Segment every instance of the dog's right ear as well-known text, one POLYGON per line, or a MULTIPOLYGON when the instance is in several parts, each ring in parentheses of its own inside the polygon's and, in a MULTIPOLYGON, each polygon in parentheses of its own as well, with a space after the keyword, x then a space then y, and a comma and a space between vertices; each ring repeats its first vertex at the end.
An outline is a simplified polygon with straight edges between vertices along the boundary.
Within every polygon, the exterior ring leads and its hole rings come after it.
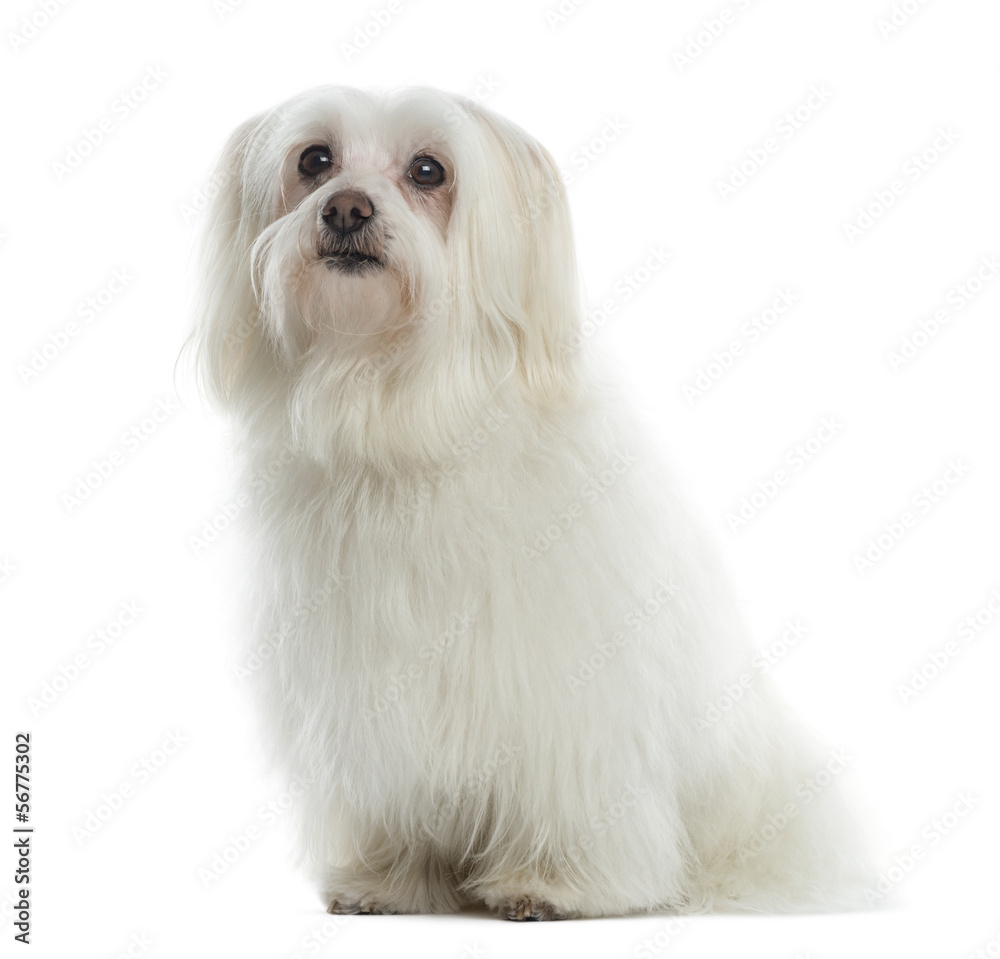
POLYGON ((251 250, 260 231, 266 226, 267 212, 261 198, 263 184, 256 182, 250 156, 259 148, 268 115, 262 114, 243 123, 228 137, 211 181, 216 192, 204 215, 199 247, 200 290, 196 327, 191 339, 200 390, 227 411, 243 410, 250 393, 259 391, 274 374, 274 352, 265 334, 251 271, 251 250))

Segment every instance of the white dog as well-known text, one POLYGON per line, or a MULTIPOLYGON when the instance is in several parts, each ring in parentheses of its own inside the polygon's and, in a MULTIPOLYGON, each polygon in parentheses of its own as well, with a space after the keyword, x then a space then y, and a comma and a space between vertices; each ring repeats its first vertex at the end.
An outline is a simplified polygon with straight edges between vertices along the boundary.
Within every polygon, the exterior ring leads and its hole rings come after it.
POLYGON ((467 100, 422 88, 384 97, 336 87, 307 92, 239 127, 224 149, 204 257, 204 312, 196 338, 204 384, 238 423, 256 539, 252 647, 268 654, 260 689, 275 756, 304 788, 301 810, 302 854, 332 912, 439 912, 478 902, 516 920, 595 916, 655 910, 836 908, 856 902, 864 869, 834 778, 844 762, 807 744, 759 675, 743 684, 749 653, 723 577, 685 505, 617 400, 584 360, 572 238, 560 172, 547 152, 519 128, 467 100), (743 696, 724 714, 715 706, 736 681, 743 696))

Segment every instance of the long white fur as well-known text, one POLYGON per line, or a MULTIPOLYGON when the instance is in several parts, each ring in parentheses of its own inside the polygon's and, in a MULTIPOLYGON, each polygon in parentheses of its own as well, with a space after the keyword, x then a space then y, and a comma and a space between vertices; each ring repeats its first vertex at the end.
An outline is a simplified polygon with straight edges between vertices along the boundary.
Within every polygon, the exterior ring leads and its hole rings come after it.
POLYGON ((259 676, 262 707, 275 761, 306 787, 301 809, 302 854, 326 904, 386 911, 445 911, 475 901, 506 911, 525 898, 566 916, 595 916, 661 909, 830 909, 857 904, 865 872, 853 825, 834 784, 806 788, 830 757, 805 739, 761 676, 722 720, 705 722, 710 707, 747 665, 748 646, 721 570, 656 455, 577 346, 580 314, 570 226, 561 178, 550 156, 522 130, 468 101, 425 88, 384 96, 337 88, 314 89, 243 125, 225 147, 203 255, 205 308, 195 338, 204 387, 232 415, 253 500, 254 570, 245 598, 252 610, 251 647, 270 652, 259 676), (317 259, 317 210, 334 189, 365 190, 386 226, 385 271, 345 276, 317 259), (452 206, 446 229, 429 217, 398 177, 426 149, 446 158, 452 206), (341 173, 295 204, 288 199, 287 172, 313 142, 329 143, 342 161, 341 173))

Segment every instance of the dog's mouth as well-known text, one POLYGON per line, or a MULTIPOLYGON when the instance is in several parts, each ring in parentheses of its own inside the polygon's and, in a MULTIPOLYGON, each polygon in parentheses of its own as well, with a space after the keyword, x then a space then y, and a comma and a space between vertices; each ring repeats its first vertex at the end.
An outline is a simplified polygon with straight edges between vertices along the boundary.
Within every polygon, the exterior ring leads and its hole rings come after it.
POLYGON ((320 251, 320 255, 329 269, 335 269, 342 272, 351 273, 361 272, 383 266, 383 261, 378 255, 355 249, 327 249, 320 251))
POLYGON ((381 231, 369 230, 362 230, 343 235, 339 235, 327 230, 321 230, 318 238, 317 251, 319 258, 324 261, 328 269, 346 273, 360 273, 380 269, 385 265, 384 258, 385 237, 381 231))

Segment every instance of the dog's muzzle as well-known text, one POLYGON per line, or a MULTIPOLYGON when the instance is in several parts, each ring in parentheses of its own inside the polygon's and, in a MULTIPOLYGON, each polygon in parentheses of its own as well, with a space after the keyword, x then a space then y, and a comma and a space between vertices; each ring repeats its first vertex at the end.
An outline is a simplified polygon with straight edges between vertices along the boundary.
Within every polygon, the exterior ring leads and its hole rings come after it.
POLYGON ((380 229, 375 209, 369 197, 358 191, 344 190, 333 194, 326 200, 319 214, 320 219, 318 251, 329 267, 343 272, 354 273, 382 265, 384 235, 380 229))

